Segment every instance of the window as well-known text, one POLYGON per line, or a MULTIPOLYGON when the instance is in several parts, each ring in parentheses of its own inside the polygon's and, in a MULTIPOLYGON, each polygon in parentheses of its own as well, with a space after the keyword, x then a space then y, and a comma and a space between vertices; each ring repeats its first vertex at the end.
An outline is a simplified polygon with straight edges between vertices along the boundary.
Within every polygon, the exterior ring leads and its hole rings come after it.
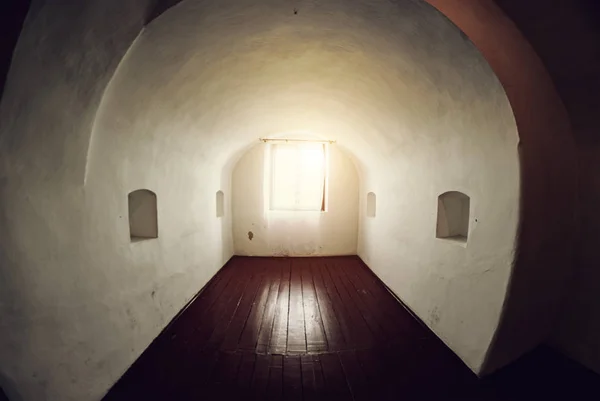
POLYGON ((224 194, 223 192, 219 190, 216 194, 216 216, 219 217, 223 217, 224 215, 224 194))
POLYGON ((373 192, 369 192, 367 195, 367 202, 366 209, 367 217, 375 217, 376 213, 376 196, 373 192))
POLYGON ((149 190, 143 189, 131 192, 128 196, 130 236, 131 241, 134 242, 158 237, 157 218, 157 198, 155 193, 149 190))
POLYGON ((438 211, 436 233, 436 237, 452 240, 458 242, 466 243, 468 237, 470 208, 470 198, 461 192, 451 191, 443 194, 438 197, 438 211))
POLYGON ((327 180, 326 173, 326 144, 318 143, 299 143, 292 144, 287 143, 283 144, 273 144, 271 150, 271 175, 270 198, 270 210, 291 211, 326 211, 326 184, 327 180))

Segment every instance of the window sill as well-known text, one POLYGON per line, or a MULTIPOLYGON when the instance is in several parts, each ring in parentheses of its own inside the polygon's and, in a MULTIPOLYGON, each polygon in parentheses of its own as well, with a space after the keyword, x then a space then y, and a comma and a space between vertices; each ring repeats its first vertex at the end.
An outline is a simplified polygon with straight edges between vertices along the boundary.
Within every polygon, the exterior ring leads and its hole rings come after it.
POLYGON ((467 247, 467 237, 460 235, 456 236, 448 237, 437 237, 437 239, 447 242, 459 245, 463 247, 467 247))
POLYGON ((132 243, 136 243, 145 241, 150 240, 157 239, 157 237, 130 237, 131 244, 132 243))
POLYGON ((327 211, 317 210, 313 210, 293 209, 286 210, 284 209, 279 209, 273 210, 275 209, 269 209, 268 212, 273 213, 326 213, 327 211))

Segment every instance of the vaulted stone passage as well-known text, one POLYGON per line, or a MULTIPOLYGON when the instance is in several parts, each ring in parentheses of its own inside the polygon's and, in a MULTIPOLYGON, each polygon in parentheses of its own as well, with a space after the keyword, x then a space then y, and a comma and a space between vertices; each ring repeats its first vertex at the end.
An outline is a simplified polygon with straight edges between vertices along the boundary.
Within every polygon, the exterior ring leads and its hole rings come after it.
POLYGON ((1 370, 10 392, 24 399, 96 399, 106 392, 186 303, 234 254, 272 256, 358 255, 470 369, 480 375, 505 364, 544 340, 560 295, 571 245, 549 248, 548 215, 556 228, 567 229, 572 219, 555 216, 556 207, 572 208, 569 192, 555 192, 557 186, 573 183, 572 152, 566 115, 538 58, 492 2, 430 1, 362 1, 289 4, 270 0, 248 3, 231 0, 157 3, 143 0, 125 7, 115 0, 58 5, 40 0, 33 5, 18 43, 2 101, 0 137, 2 191, 0 283, 0 360, 12 361, 1 370), (323 204, 301 211, 302 195, 294 194, 285 215, 265 206, 272 197, 269 147, 258 139, 299 140, 323 144, 325 167, 311 191, 304 176, 289 181, 323 204), (469 195, 468 241, 462 246, 436 239, 438 195, 456 190, 469 195), (128 193, 137 188, 152 188, 161 236, 151 241, 132 241, 128 193), (550 263, 549 280, 537 281, 540 266, 550 263))
MULTIPOLYGON (((330 1, 305 6, 294 15, 286 4, 266 2, 264 8, 232 2, 180 2, 146 28, 132 46, 107 89, 93 129, 85 188, 98 196, 113 187, 129 186, 146 175, 165 187, 161 202, 172 215, 162 218, 178 224, 171 234, 161 229, 161 238, 187 231, 197 233, 182 241, 213 237, 210 231, 223 223, 208 217, 196 201, 192 219, 180 221, 174 207, 183 199, 203 198, 194 191, 232 187, 233 241, 213 242, 211 250, 232 244, 234 253, 257 255, 323 255, 356 253, 441 336, 448 341, 473 370, 479 371, 498 322, 512 263, 519 205, 519 170, 516 127, 509 101, 489 64, 466 37, 433 8, 423 2, 358 3, 355 10, 330 1), (281 219, 281 214, 263 213, 264 198, 257 198, 257 215, 238 206, 237 199, 250 209, 255 195, 265 193, 262 166, 270 160, 258 138, 298 139, 305 137, 332 142, 330 154, 329 210, 316 220, 297 214, 281 219), (466 249, 452 248, 431 236, 438 194, 446 188, 467 188, 483 223, 473 228, 473 239, 466 249), (365 219, 365 209, 355 206, 334 225, 327 222, 343 209, 359 201, 360 188, 378 188, 380 219, 365 219), (359 172, 356 185, 346 178, 353 162, 359 172), (106 163, 127 174, 117 177, 107 174, 106 163), (334 186, 342 183, 343 200, 337 202, 334 186), (403 268, 393 270, 386 260, 392 258, 403 268), (449 281, 441 271, 454 272, 459 276, 449 281), (484 269, 489 272, 472 282, 472 275, 484 269), (465 264, 462 260, 476 254, 478 262, 465 264), (440 270, 437 275, 421 276, 426 269, 440 270), (477 321, 477 332, 461 321, 477 321), (200 186, 183 184, 193 179, 204 183, 200 186), (342 161, 339 150, 355 162, 342 161), (179 154, 175 164, 171 154, 179 154), (177 175, 175 184, 168 178, 177 175)), ((108 209, 99 203, 94 215, 108 209)))

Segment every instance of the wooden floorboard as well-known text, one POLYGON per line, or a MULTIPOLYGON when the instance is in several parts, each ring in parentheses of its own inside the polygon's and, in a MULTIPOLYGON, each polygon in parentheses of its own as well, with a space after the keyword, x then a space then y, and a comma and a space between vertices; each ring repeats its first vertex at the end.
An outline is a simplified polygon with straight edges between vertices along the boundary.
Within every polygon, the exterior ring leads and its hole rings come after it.
POLYGON ((250 398, 253 398, 257 400, 264 400, 266 396, 267 387, 269 382, 269 372, 271 360, 271 355, 257 354, 251 387, 251 391, 249 392, 250 398))
POLYGON ((269 382, 268 382, 266 399, 275 401, 276 400, 281 400, 283 393, 283 355, 272 355, 270 364, 269 369, 269 382))
POLYGON ((163 332, 140 357, 104 398, 108 401, 157 400, 197 401, 202 400, 355 400, 470 399, 508 400, 517 399, 600 399, 600 381, 597 375, 556 356, 550 351, 539 351, 488 379, 480 380, 434 335, 406 310, 359 258, 350 256, 325 258, 252 258, 236 257, 213 278, 194 301, 163 332))
POLYGON ((278 290, 279 280, 279 276, 276 272, 277 268, 270 269, 267 262, 265 260, 264 275, 258 290, 255 300, 251 306, 251 310, 246 321, 241 334, 238 349, 246 351, 254 351, 258 345, 259 336, 264 316, 269 300, 273 296, 270 292, 278 290))
POLYGON ((234 351, 238 349, 238 345, 243 331, 247 323, 258 292, 261 284, 265 278, 264 269, 266 268, 263 266, 250 277, 247 286, 239 301, 220 347, 221 350, 226 351, 234 351))
POLYGON ((289 258, 282 261, 281 268, 282 272, 278 295, 276 303, 276 307, 269 349, 269 353, 274 354, 285 354, 287 350, 289 301, 290 295, 290 280, 291 268, 289 258))
POLYGON ((300 354, 307 352, 304 308, 301 275, 301 271, 304 261, 296 259, 291 261, 290 286, 288 322, 287 337, 287 353, 300 354))
POLYGON ((320 356, 321 364, 323 372, 326 389, 327 400, 352 400, 352 396, 342 367, 337 353, 325 353, 320 356))
POLYGON ((284 357, 283 366, 283 399, 290 401, 302 401, 303 397, 302 384, 301 356, 297 355, 288 355, 284 357))
POLYGON ((316 299, 323 323, 323 325, 329 351, 338 351, 346 347, 346 341, 344 333, 334 311, 333 303, 327 292, 323 278, 323 264, 316 261, 311 264, 311 271, 315 288, 316 299))
POLYGON ((257 354, 253 352, 243 352, 238 374, 235 386, 238 391, 241 395, 249 394, 251 389, 252 380, 255 370, 257 354))
POLYGON ((315 288, 311 266, 312 261, 308 258, 302 260, 300 272, 301 276, 302 294, 304 314, 307 352, 322 352, 326 351, 328 346, 322 319, 321 314, 321 310, 319 305, 315 288))
POLYGON ((286 269, 274 265, 269 269, 271 281, 271 283, 267 300, 260 325, 257 341, 257 353, 267 353, 272 338, 275 319, 278 306, 278 299, 280 292, 280 288, 284 279, 284 274, 286 273, 286 269))
POLYGON ((364 401, 371 400, 372 396, 369 391, 367 379, 366 375, 363 371, 356 354, 356 350, 350 350, 339 353, 340 360, 343 370, 345 376, 354 401, 364 401))
POLYGON ((302 355, 301 360, 302 386, 303 390, 303 399, 307 401, 321 400, 324 393, 324 386, 322 372, 320 362, 318 355, 302 355))
POLYGON ((347 276, 344 272, 345 269, 337 263, 326 264, 328 269, 348 315, 352 317, 352 324, 356 332, 360 334, 359 342, 354 348, 370 348, 377 342, 386 341, 385 335, 382 330, 378 322, 374 320, 371 312, 365 309, 365 306, 355 289, 351 287, 348 282, 347 276))
POLYGON ((319 284, 324 286, 325 293, 327 298, 328 296, 327 307, 331 308, 332 313, 335 317, 335 321, 339 322, 339 331, 343 334, 345 342, 344 348, 349 347, 354 347, 359 343, 360 337, 360 333, 357 333, 356 329, 352 324, 352 318, 348 313, 327 268, 327 263, 322 263, 316 270, 320 277, 319 284))

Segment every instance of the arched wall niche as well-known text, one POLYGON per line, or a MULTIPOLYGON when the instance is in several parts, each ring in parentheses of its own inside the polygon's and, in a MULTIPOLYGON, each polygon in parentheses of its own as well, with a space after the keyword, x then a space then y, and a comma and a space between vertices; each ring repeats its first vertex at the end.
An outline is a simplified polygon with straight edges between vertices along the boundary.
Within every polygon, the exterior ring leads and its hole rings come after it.
POLYGON ((468 238, 470 214, 470 200, 469 196, 461 192, 455 191, 449 191, 438 196, 437 211, 436 237, 466 244, 468 238))
MULTIPOLYGON (((1 268, 13 272, 0 285, 0 302, 13 311, 0 324, 0 359, 12 361, 0 375, 12 378, 10 386, 3 386, 13 398, 81 400, 100 398, 168 321, 231 255, 230 220, 214 218, 214 194, 189 193, 188 182, 202 182, 203 187, 220 188, 230 194, 231 156, 256 138, 215 119, 206 121, 217 133, 228 132, 238 140, 210 150, 174 134, 189 130, 188 117, 177 110, 185 110, 186 88, 161 93, 177 100, 166 108, 174 120, 153 127, 151 118, 141 127, 131 115, 120 121, 107 121, 126 99, 115 99, 116 87, 127 92, 134 83, 125 78, 136 71, 134 53, 148 51, 142 42, 170 31, 169 25, 156 25, 185 2, 158 17, 131 45, 148 13, 144 2, 117 13, 108 10, 109 2, 91 1, 84 4, 65 4, 62 10, 38 7, 36 17, 27 20, 11 67, 1 109, 0 146, 5 163, 1 166, 3 222, 0 226, 1 268), (126 218, 114 223, 118 212, 126 209, 122 193, 148 174, 156 175, 163 210, 190 210, 184 219, 178 213, 165 217, 158 246, 136 256, 113 241, 115 231, 126 232, 126 218), (88 9, 79 26, 96 34, 85 36, 88 44, 103 49, 107 54, 95 53, 75 64, 89 66, 81 71, 104 71, 103 77, 67 74, 61 55, 82 55, 80 42, 66 40, 61 30, 46 31, 45 20, 62 21, 71 15, 83 15, 77 7, 88 9), (43 340, 51 335, 71 339, 73 322, 57 318, 46 301, 58 298, 63 305, 80 305, 88 312, 79 316, 78 342, 53 347, 43 340), (122 124, 133 128, 122 139, 131 143, 126 154, 111 146, 120 168, 102 171, 102 162, 93 156, 106 152, 106 132, 122 124), (179 156, 176 163, 168 163, 155 148, 168 147, 179 156), (146 299, 156 287, 165 301, 155 305, 135 299, 146 299), (20 113, 14 110, 34 98, 45 105, 20 113), (132 329, 129 318, 112 312, 127 306, 139 325, 132 329), (79 252, 60 256, 55 253, 66 242, 79 252), (72 353, 65 370, 51 369, 68 352, 72 353), (66 285, 77 278, 79 284, 66 293, 56 281, 66 285), (17 346, 24 337, 35 339, 25 351, 17 346), (47 52, 36 50, 37 38, 44 36, 47 52), (123 265, 150 266, 157 270, 139 269, 124 271, 123 265), (78 385, 66 385, 73 376, 68 372, 77 372, 78 385), (140 132, 154 141, 152 147, 138 137, 140 132), (160 259, 174 270, 158 270, 160 259), (34 305, 36 319, 22 319, 33 314, 26 306, 34 305), (82 188, 86 161, 90 174, 82 188), (38 287, 35 297, 22 289, 38 287), (28 220, 25 233, 16 222, 28 220), (48 372, 32 379, 30 371, 48 372), (85 277, 79 277, 82 265, 88 266, 85 277), (191 259, 204 269, 190 268, 191 259), (40 333, 40 319, 49 322, 40 333), (111 336, 97 336, 110 328, 111 336), (20 143, 16 136, 32 139, 20 143), (44 150, 33 146, 44 142, 44 150), (210 177, 197 172, 212 171, 210 177), (48 123, 48 115, 58 118, 48 123), (45 77, 42 84, 35 77, 45 77)), ((483 53, 507 91, 523 143, 521 221, 517 256, 511 282, 511 297, 506 300, 502 320, 484 366, 478 368, 482 349, 475 355, 459 351, 480 374, 507 363, 543 339, 558 295, 571 244, 564 234, 571 232, 567 216, 554 216, 555 209, 573 210, 568 188, 574 182, 569 125, 564 109, 540 61, 515 27, 491 1, 431 0, 431 4, 457 24, 483 53), (553 231, 548 229, 549 220, 560 234, 560 246, 555 246, 553 231), (542 283, 537 279, 542 275, 549 278, 542 283)), ((365 136, 355 136, 351 149, 369 169, 361 169, 361 182, 377 181, 376 177, 396 155, 391 151, 406 144, 402 141, 387 141, 376 135, 387 113, 379 114, 375 104, 363 105, 372 114, 360 121, 335 112, 347 105, 333 102, 315 104, 333 114, 332 120, 310 123, 315 114, 307 113, 295 120, 277 107, 272 108, 277 116, 264 123, 247 119, 259 132, 274 132, 305 125, 310 130, 331 132, 341 139, 346 131, 361 131, 365 136)), ((373 236, 372 222, 386 218, 402 201, 382 195, 379 191, 378 219, 359 220, 359 243, 373 236)), ((393 258, 390 245, 381 249, 384 259, 368 263, 389 284, 395 279, 384 268, 393 258)), ((174 54, 168 47, 153 47, 156 60, 172 57, 188 61, 195 52, 174 54)), ((152 101, 135 104, 151 114, 159 110, 152 101)), ((435 304, 419 307, 419 315, 428 317, 435 304)), ((459 337, 441 335, 456 351, 463 346, 452 342, 459 337)), ((413 170, 395 169, 396 176, 412 176, 413 170)), ((248 116, 266 105, 259 103, 245 111, 248 116)), ((300 95, 294 102, 310 103, 311 95, 300 95)), ((433 189, 425 203, 430 204, 439 192, 433 189)), ((396 290, 406 300, 414 294, 396 290)), ((398 131, 414 129, 398 123, 398 131)), ((311 15, 300 12, 298 19, 311 15)), ((382 83, 372 81, 372 89, 382 83)), ((274 97, 274 105, 284 99, 274 97)), ((294 82, 292 75, 283 81, 294 82)))
POLYGON ((376 196, 374 192, 367 193, 366 207, 366 211, 367 217, 372 217, 370 218, 376 217, 376 196))
POLYGON ((130 238, 132 242, 136 242, 149 239, 158 238, 157 195, 150 190, 144 189, 140 189, 128 193, 128 209, 130 238))
POLYGON ((219 217, 223 217, 225 214, 225 204, 224 195, 223 191, 220 190, 216 192, 216 216, 219 217))

